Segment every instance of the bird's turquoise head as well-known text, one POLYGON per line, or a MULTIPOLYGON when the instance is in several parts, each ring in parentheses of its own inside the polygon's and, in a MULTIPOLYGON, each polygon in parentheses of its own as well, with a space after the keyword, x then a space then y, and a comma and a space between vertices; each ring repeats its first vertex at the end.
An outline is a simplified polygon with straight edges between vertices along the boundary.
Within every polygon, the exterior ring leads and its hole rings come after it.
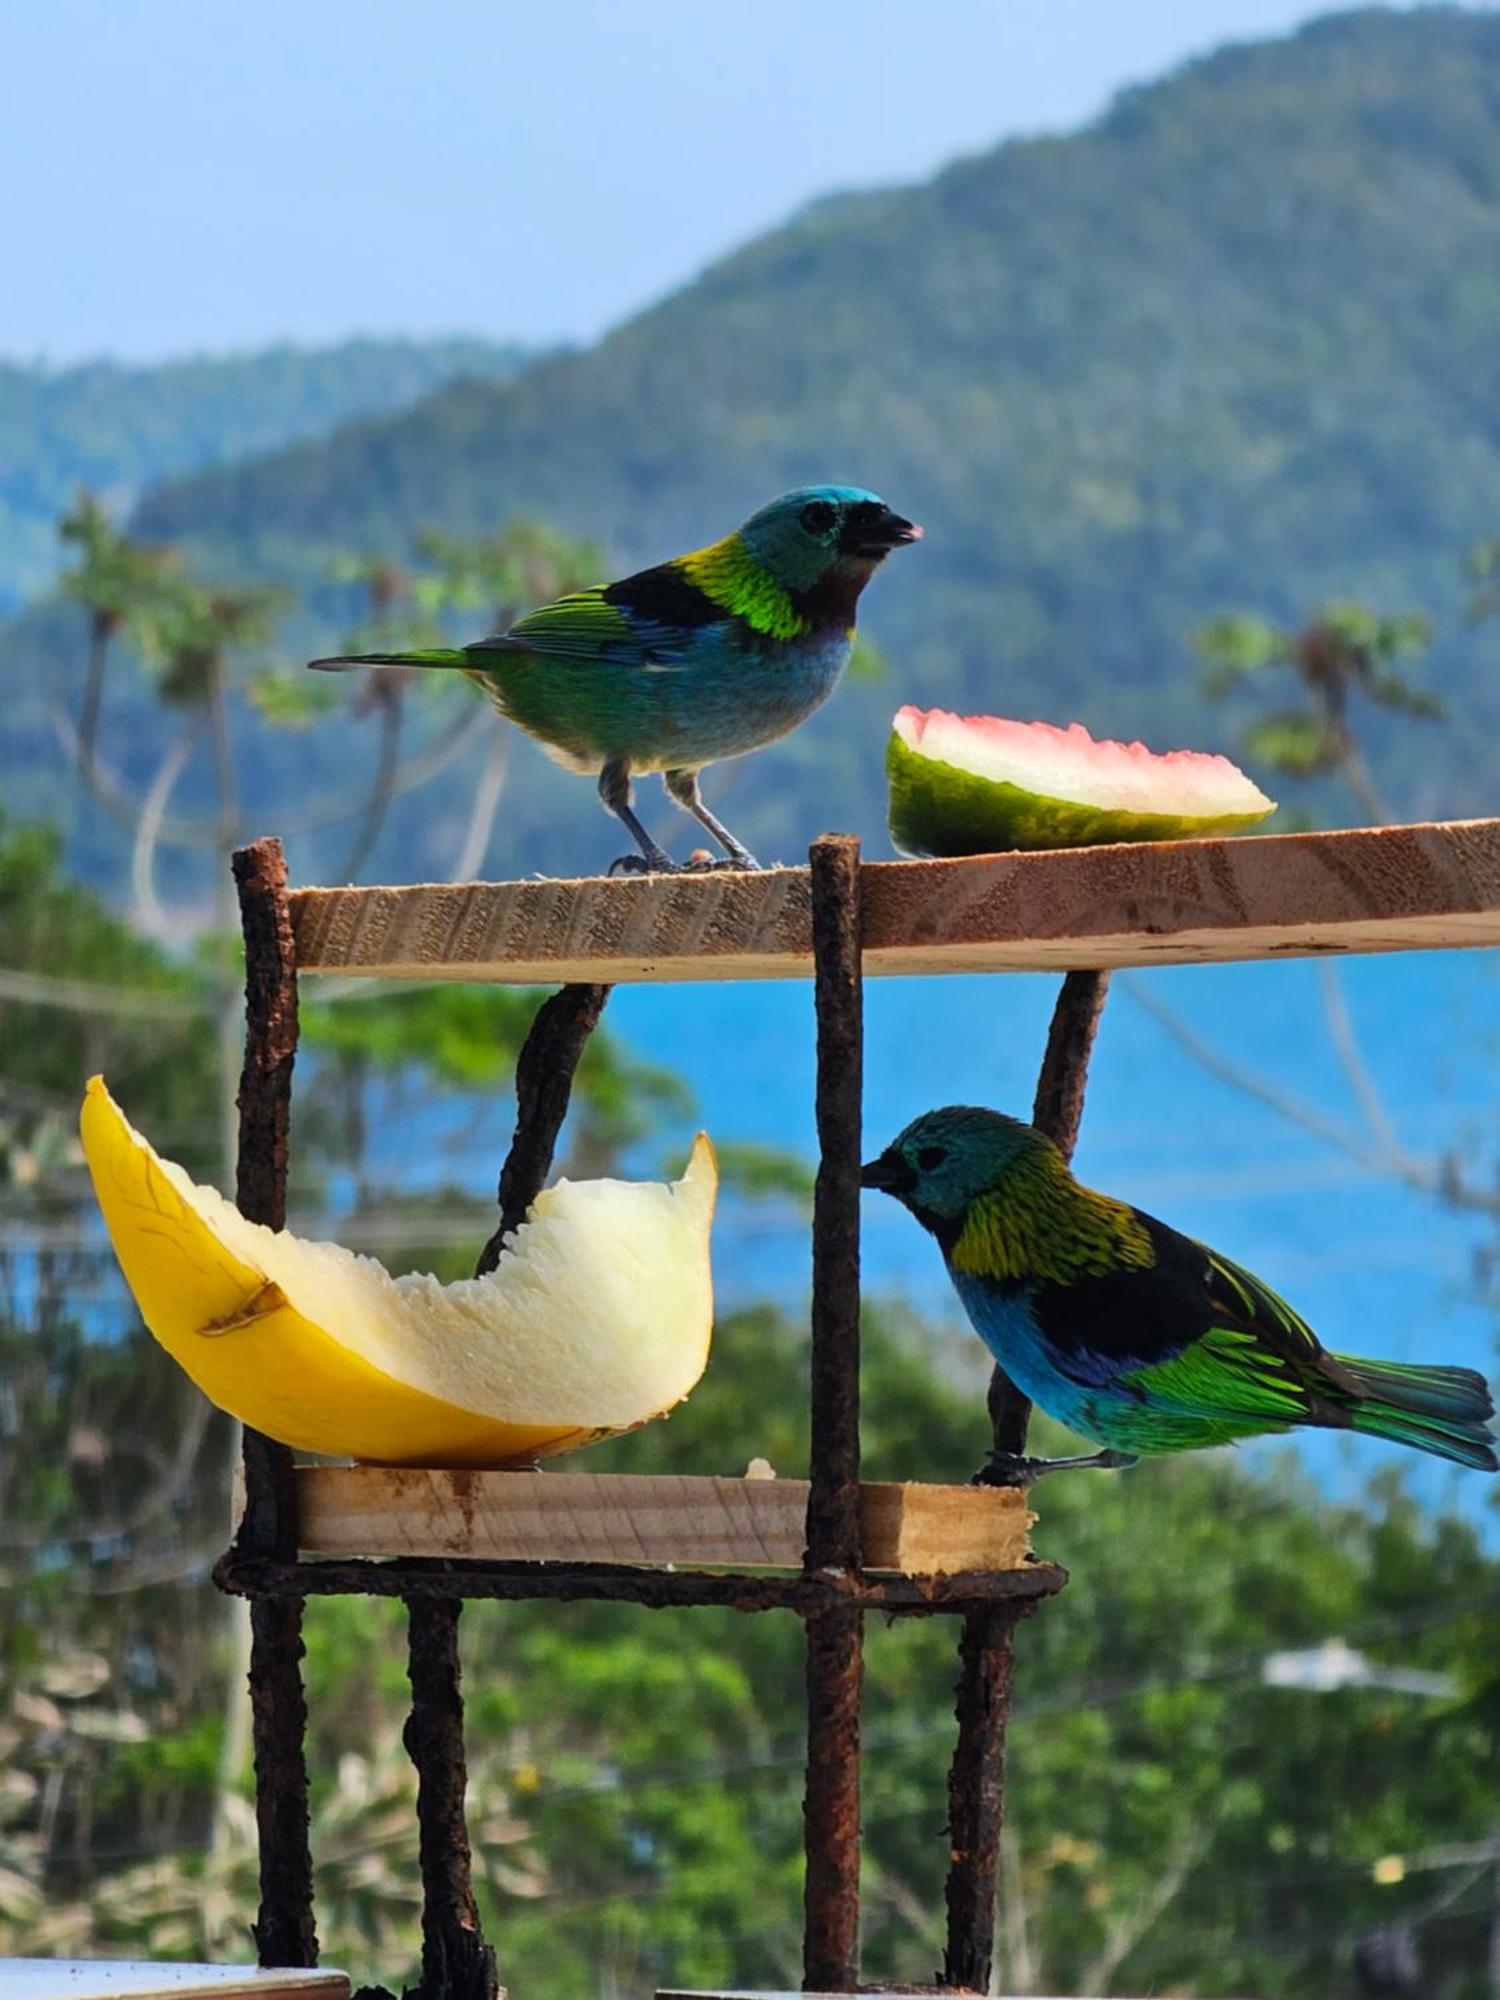
POLYGON ((961 1226, 974 1200, 999 1188, 1020 1163, 1055 1150, 1040 1132, 1012 1117, 980 1107, 948 1106, 925 1113, 905 1128, 884 1152, 861 1168, 861 1186, 889 1193, 941 1238, 961 1226))
POLYGON ((892 549, 920 540, 923 529, 892 510, 878 495, 860 488, 832 485, 804 487, 782 495, 755 513, 739 530, 740 538, 756 561, 783 587, 794 592, 808 591, 835 571, 865 582, 892 549))

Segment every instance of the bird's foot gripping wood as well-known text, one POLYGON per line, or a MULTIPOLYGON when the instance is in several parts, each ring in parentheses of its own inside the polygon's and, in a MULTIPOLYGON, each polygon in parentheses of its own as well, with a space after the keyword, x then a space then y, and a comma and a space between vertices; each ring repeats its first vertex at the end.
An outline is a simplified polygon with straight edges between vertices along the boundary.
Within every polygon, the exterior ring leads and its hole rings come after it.
POLYGON ((611 877, 628 875, 637 876, 664 873, 703 874, 717 872, 740 872, 746 870, 759 870, 760 864, 748 856, 743 860, 713 857, 705 850, 698 850, 687 861, 677 862, 661 850, 657 850, 658 858, 650 859, 640 854, 627 854, 617 857, 610 865, 606 873, 611 877))
POLYGON ((1140 1462, 1135 1454, 1106 1449, 1094 1454, 1051 1459, 1028 1457, 997 1451, 991 1453, 985 1464, 972 1477, 970 1484, 1028 1489, 1044 1474, 1060 1470, 1091 1468, 1110 1469, 1128 1469, 1140 1462))

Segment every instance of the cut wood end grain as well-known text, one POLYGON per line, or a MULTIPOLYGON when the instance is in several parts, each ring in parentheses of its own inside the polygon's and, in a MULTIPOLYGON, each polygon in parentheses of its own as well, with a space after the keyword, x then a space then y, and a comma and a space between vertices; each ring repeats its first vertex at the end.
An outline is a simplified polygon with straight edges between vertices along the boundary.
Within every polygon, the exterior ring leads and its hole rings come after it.
MULTIPOLYGON (((794 1569, 802 1565, 808 1484, 801 1480, 436 1470, 362 1467, 299 1467, 296 1476, 300 1539, 305 1553, 327 1556, 446 1557, 484 1560, 724 1568, 794 1569)), ((1031 1515, 1024 1494, 1007 1489, 870 1483, 860 1487, 864 1568, 914 1575, 945 1575, 1020 1568, 1028 1565, 1031 1515)))
MULTIPOLYGON (((864 963, 867 974, 1090 968, 1500 944, 1500 819, 1331 832, 1140 844, 935 861, 868 864, 863 871, 864 963)), ((300 971, 503 982, 702 980, 807 976, 811 969, 810 885, 807 868, 774 868, 764 872, 297 891, 291 899, 300 971)))

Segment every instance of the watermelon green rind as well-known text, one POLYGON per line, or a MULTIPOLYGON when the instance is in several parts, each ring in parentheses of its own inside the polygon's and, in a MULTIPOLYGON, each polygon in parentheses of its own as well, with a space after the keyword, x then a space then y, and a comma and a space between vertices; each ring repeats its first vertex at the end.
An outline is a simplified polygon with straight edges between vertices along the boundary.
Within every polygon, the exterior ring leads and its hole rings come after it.
POLYGON ((1275 807, 1215 816, 1147 812, 1082 804, 1033 792, 1014 784, 980 777, 912 749, 894 730, 887 751, 890 833, 899 852, 918 858, 952 858, 1002 851, 1072 847, 1139 841, 1166 841, 1240 832, 1261 822, 1275 807))

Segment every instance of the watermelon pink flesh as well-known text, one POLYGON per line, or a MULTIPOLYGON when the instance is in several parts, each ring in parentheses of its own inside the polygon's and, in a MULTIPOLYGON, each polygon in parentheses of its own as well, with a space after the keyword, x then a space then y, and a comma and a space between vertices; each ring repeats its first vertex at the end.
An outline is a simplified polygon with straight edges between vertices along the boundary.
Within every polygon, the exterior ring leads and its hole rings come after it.
POLYGON ((965 717, 907 706, 895 716, 888 754, 891 832, 898 849, 911 854, 951 856, 995 851, 1179 838, 1240 830, 1265 818, 1275 806, 1228 758, 1186 750, 1157 755, 1141 744, 1094 740, 1082 726, 1023 723, 995 717, 965 717))

